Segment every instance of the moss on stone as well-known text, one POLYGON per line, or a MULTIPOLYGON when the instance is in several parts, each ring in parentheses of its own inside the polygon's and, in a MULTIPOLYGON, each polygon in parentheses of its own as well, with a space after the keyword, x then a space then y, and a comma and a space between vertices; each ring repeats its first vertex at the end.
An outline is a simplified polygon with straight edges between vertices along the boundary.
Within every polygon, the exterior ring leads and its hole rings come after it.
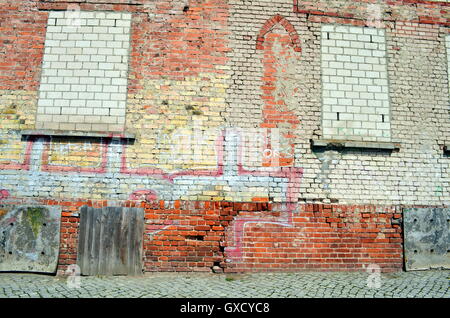
POLYGON ((38 234, 42 226, 44 219, 44 208, 40 207, 28 207, 25 212, 25 216, 30 225, 31 228, 35 237, 37 237, 38 234))

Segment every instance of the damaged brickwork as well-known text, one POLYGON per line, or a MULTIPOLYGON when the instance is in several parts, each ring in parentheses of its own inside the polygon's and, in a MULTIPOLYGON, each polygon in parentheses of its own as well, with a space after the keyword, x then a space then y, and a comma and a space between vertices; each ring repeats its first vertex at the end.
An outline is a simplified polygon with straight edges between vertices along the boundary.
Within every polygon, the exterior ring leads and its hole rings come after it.
POLYGON ((0 0, 0 206, 33 205, 61 206, 61 234, 58 269, 62 274, 70 264, 76 264, 80 207, 137 206, 145 209, 144 252, 144 271, 210 271, 213 266, 225 271, 365 270, 370 265, 379 265, 384 272, 403 269, 402 215, 404 207, 447 207, 450 202, 449 161, 443 147, 450 144, 449 99, 450 5, 444 1, 399 1, 203 0, 119 0, 99 1, 0 0), (340 147, 335 140, 359 142, 359 147, 340 147), (313 140, 331 140, 328 147, 312 147, 313 140), (379 141, 396 147, 376 148, 379 141))

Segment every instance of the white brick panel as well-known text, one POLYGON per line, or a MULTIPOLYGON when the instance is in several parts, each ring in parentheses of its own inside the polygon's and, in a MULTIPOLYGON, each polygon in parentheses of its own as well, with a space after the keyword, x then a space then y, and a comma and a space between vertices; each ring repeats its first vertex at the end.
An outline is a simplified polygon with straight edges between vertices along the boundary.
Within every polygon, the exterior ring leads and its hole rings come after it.
POLYGON ((325 139, 351 139, 373 141, 389 141, 391 136, 389 117, 389 97, 385 37, 385 31, 381 29, 348 26, 330 25, 323 25, 321 32, 322 68, 323 134, 325 139))
POLYGON ((46 118, 36 126, 41 128, 60 127, 71 127, 76 129, 89 130, 100 127, 119 127, 118 123, 124 123, 126 103, 118 103, 118 101, 126 101, 127 95, 127 78, 131 17, 130 13, 100 12, 81 12, 75 20, 72 12, 49 12, 45 46, 45 50, 38 108, 39 120, 46 118), (75 125, 67 125, 71 122, 78 123, 75 125), (115 124, 109 126, 104 124, 115 124))

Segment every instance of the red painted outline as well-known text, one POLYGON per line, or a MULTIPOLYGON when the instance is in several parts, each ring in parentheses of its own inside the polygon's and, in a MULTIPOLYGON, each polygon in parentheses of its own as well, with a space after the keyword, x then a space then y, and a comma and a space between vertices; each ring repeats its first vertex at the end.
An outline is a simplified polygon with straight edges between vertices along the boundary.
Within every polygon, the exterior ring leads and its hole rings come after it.
POLYGON ((100 146, 101 144, 101 163, 99 167, 78 167, 57 165, 43 164, 44 162, 48 163, 50 146, 51 138, 47 138, 44 144, 44 148, 41 159, 41 171, 50 172, 68 172, 91 173, 106 173, 108 160, 107 156, 109 145, 111 142, 109 138, 107 139, 101 138, 100 146))
POLYGON ((285 18, 278 14, 267 20, 261 29, 257 38, 256 45, 256 50, 263 50, 264 48, 265 37, 271 30, 275 25, 279 24, 284 27, 284 28, 290 36, 293 47, 295 52, 301 52, 301 45, 300 38, 294 26, 285 18))
POLYGON ((205 176, 218 177, 223 175, 224 155, 223 144, 224 146, 224 134, 223 132, 218 138, 216 142, 217 157, 218 159, 217 170, 188 170, 172 173, 166 173, 163 169, 155 168, 134 168, 132 169, 127 167, 126 152, 126 144, 123 144, 122 148, 121 165, 120 173, 133 175, 148 176, 157 177, 173 182, 174 179, 181 176, 205 176))
POLYGON ((30 168, 31 154, 34 141, 32 139, 28 139, 27 142, 26 148, 25 150, 24 159, 22 163, 0 163, 0 169, 3 170, 29 170, 30 168))

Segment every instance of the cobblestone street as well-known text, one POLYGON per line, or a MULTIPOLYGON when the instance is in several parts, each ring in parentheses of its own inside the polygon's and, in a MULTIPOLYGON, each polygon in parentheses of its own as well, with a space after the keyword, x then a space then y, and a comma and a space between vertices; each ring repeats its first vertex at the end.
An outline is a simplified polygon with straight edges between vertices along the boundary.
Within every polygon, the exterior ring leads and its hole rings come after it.
POLYGON ((0 273, 0 298, 30 297, 35 298, 74 298, 107 298, 126 297, 207 298, 266 298, 275 297, 280 298, 291 297, 296 298, 309 297, 346 297, 357 298, 374 297, 378 298, 405 297, 431 297, 450 298, 450 271, 438 270, 418 272, 404 272, 383 274, 378 278, 365 273, 320 273, 316 272, 236 275, 228 274, 161 273, 147 274, 143 277, 81 277, 80 288, 71 288, 66 277, 31 274, 0 273))

